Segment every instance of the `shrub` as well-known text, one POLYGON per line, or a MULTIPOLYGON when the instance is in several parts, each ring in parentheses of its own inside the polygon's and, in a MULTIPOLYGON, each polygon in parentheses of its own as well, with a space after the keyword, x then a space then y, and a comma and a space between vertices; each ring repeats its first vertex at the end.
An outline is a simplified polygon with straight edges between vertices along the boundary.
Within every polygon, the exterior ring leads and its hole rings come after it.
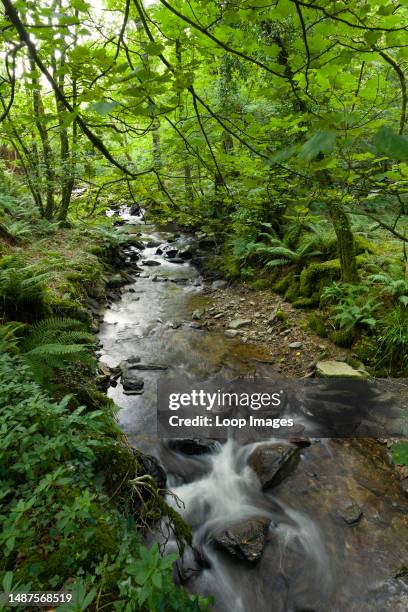
POLYGON ((342 330, 351 330, 358 324, 362 324, 370 328, 374 328, 377 322, 373 315, 380 305, 375 299, 367 297, 370 288, 365 284, 360 283, 358 284, 334 283, 323 290, 321 299, 323 303, 338 302, 333 305, 334 320, 342 330))

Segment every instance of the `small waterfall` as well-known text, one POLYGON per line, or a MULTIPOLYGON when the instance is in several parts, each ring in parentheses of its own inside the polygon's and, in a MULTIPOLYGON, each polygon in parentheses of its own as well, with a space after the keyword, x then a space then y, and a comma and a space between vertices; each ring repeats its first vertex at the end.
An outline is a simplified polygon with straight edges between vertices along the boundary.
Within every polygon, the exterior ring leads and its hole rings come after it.
MULTIPOLYGON (((270 522, 267 538, 276 550, 274 571, 289 592, 284 594, 281 607, 275 609, 291 610, 291 599, 306 598, 317 593, 329 595, 332 583, 328 557, 319 528, 309 516, 282 503, 276 496, 262 491, 257 477, 247 463, 248 457, 258 444, 240 445, 230 438, 224 445, 219 445, 212 453, 194 457, 194 462, 200 462, 205 473, 197 479, 190 482, 176 485, 177 480, 169 476, 170 488, 175 497, 168 495, 168 503, 177 509, 193 530, 193 548, 199 551, 199 556, 205 559, 207 566, 195 579, 195 590, 213 594, 216 600, 216 609, 225 612, 239 612, 254 609, 261 612, 271 610, 267 592, 269 585, 264 573, 266 568, 261 559, 257 564, 248 564, 243 572, 243 562, 227 555, 214 546, 214 534, 238 522, 265 516, 270 522), (291 576, 290 583, 286 584, 286 561, 291 552, 299 561, 298 581, 291 576), (302 566, 306 569, 302 577, 302 566), (181 501, 181 506, 177 503, 177 499, 181 501)), ((188 554, 185 561, 188 566, 192 559, 188 554)), ((190 461, 185 457, 180 457, 180 461, 190 461)))

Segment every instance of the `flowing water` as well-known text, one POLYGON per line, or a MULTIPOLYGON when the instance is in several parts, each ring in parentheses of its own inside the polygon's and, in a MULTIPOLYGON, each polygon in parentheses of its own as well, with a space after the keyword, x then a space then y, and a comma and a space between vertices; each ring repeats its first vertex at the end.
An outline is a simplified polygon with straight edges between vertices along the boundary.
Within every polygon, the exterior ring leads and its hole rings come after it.
MULTIPOLYGON (((134 445, 157 456, 167 471, 168 486, 176 496, 169 499, 192 527, 194 552, 190 548, 178 566, 178 578, 190 591, 216 597, 214 609, 223 612, 265 611, 277 612, 326 611, 335 612, 408 610, 408 595, 405 581, 396 575, 401 566, 408 565, 408 506, 382 446, 373 440, 313 440, 311 446, 302 450, 301 461, 293 474, 271 492, 264 492, 247 462, 256 444, 239 444, 232 439, 212 445, 210 453, 191 456, 172 449, 156 440, 156 383, 163 370, 143 370, 144 392, 140 395, 126 395, 120 383, 108 393, 121 408, 119 415, 121 425, 134 445), (269 521, 263 553, 256 563, 238 559, 214 544, 214 535, 230 525, 255 518, 269 521), (360 507, 364 515, 356 525, 348 525, 340 515, 344 500, 351 499, 360 507)), ((101 360, 113 366, 131 357, 140 357, 142 363, 154 363, 190 378, 201 379, 218 373, 228 378, 243 374, 274 375, 273 368, 266 363, 263 348, 192 326, 190 312, 206 302, 199 273, 189 262, 176 263, 157 252, 157 245, 170 245, 175 234, 142 223, 141 218, 126 218, 147 245, 141 259, 156 262, 160 265, 141 265, 143 272, 106 311, 99 335, 103 350, 101 360)), ((188 243, 189 237, 176 237, 176 245, 188 243)), ((177 545, 170 539, 168 551, 177 545)))

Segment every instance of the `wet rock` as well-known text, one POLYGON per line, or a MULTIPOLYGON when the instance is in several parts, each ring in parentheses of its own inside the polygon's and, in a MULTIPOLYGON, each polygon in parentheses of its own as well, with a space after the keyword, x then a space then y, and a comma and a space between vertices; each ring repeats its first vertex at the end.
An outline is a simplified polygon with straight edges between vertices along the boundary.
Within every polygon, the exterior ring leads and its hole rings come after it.
POLYGON ((194 321, 190 323, 190 327, 194 329, 201 329, 202 327, 202 325, 196 321, 194 321))
POLYGON ((181 327, 182 323, 179 321, 168 321, 165 325, 166 328, 177 329, 181 327))
POLYGON ((297 349, 302 348, 303 344, 302 342, 293 342, 288 345, 290 349, 297 349))
POLYGON ((187 278, 175 278, 171 279, 168 279, 172 282, 176 284, 185 285, 189 282, 189 279, 187 278))
POLYGON ((156 253, 158 255, 162 255, 163 253, 163 252, 162 248, 157 248, 156 253))
POLYGON ((192 315, 192 319, 195 320, 199 320, 203 317, 205 313, 204 309, 197 309, 193 311, 192 315))
POLYGON ((209 561, 205 555, 202 549, 194 547, 192 548, 195 562, 197 563, 199 567, 204 568, 209 568, 212 566, 211 565, 209 561))
POLYGON ((128 244, 136 249, 141 250, 145 249, 144 248, 144 244, 134 236, 130 236, 128 240, 128 244))
POLYGON ((119 288, 123 286, 126 282, 122 276, 120 273, 109 276, 107 280, 107 286, 112 289, 119 288))
POLYGON ((160 247, 162 243, 160 241, 154 240, 150 240, 145 244, 146 248, 151 248, 160 247))
POLYGON ((129 213, 132 216, 139 216, 141 212, 140 204, 134 203, 130 206, 129 213))
POLYGON ((337 512, 340 517, 349 525, 353 525, 359 522, 363 516, 363 512, 359 505, 351 499, 342 499, 338 505, 337 512))
POLYGON ((175 264, 184 264, 185 262, 185 260, 180 257, 173 257, 172 259, 171 257, 171 262, 175 264))
POLYGON ((297 437, 292 437, 288 439, 290 443, 295 445, 301 448, 309 447, 311 444, 311 442, 309 438, 297 437))
POLYGON ((227 287, 228 286, 228 282, 225 280, 217 280, 213 282, 211 286, 214 289, 223 289, 227 287))
POLYGON ((239 335, 239 330, 227 329, 224 333, 225 336, 230 338, 234 338, 239 335))
POLYGON ((174 248, 175 247, 172 247, 164 249, 166 258, 172 259, 172 258, 176 257, 178 253, 178 249, 174 248))
POLYGON ((249 458, 248 463, 257 475, 264 490, 279 484, 294 471, 298 464, 300 457, 300 450, 296 445, 276 444, 265 444, 257 447, 252 453, 249 458))
POLYGON ((188 245, 190 246, 187 246, 182 249, 180 249, 178 254, 180 258, 184 259, 185 260, 191 259, 193 257, 194 249, 192 245, 188 245))
POLYGON ((156 371, 167 370, 168 366, 162 364, 154 363, 135 363, 131 365, 131 369, 133 370, 137 370, 156 371))
POLYGON ((264 517, 251 517, 231 524, 225 528, 213 534, 212 538, 216 545, 225 550, 233 556, 247 561, 253 563, 259 560, 261 556, 266 543, 269 524, 269 519, 264 517))
POLYGON ((90 297, 86 300, 86 305, 94 315, 99 315, 103 314, 104 309, 104 305, 95 299, 94 299, 90 297))
POLYGON ((251 324, 253 320, 247 319, 235 319, 228 323, 227 327, 230 329, 234 329, 235 330, 251 324))
POLYGON ((122 271, 121 274, 122 277, 126 283, 133 283, 134 281, 134 279, 132 275, 124 271, 122 271))
POLYGON ((366 376, 365 374, 353 368, 346 363, 341 361, 331 360, 325 360, 317 362, 316 367, 316 375, 322 377, 337 377, 358 378, 362 378, 366 376))
POLYGON ((134 372, 133 369, 123 368, 121 375, 121 382, 123 386, 124 391, 128 393, 131 392, 135 392, 139 393, 143 391, 144 385, 144 379, 134 372))
POLYGON ((153 267, 153 266, 157 266, 161 265, 160 262, 159 262, 155 260, 142 260, 142 264, 146 266, 153 267))
POLYGON ((190 455, 200 455, 210 453, 214 451, 216 447, 216 442, 208 439, 203 440, 199 439, 176 438, 168 441, 168 447, 172 450, 183 454, 190 455))

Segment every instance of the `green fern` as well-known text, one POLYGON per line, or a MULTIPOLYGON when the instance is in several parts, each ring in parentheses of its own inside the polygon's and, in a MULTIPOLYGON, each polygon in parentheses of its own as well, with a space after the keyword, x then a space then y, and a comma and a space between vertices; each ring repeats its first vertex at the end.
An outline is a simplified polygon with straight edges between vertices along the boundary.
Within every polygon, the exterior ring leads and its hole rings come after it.
POLYGON ((38 310, 43 304, 46 292, 46 285, 49 278, 49 273, 41 271, 34 265, 26 266, 16 257, 4 257, 0 262, 0 299, 7 314, 25 313, 30 314, 29 308, 38 310))
POLYGON ((35 377, 42 383, 46 378, 51 379, 55 369, 62 370, 70 364, 77 364, 91 368, 94 364, 94 359, 90 350, 94 337, 85 331, 83 323, 74 319, 59 317, 52 317, 42 320, 33 326, 30 334, 26 337, 21 346, 23 357, 30 366, 35 377))

